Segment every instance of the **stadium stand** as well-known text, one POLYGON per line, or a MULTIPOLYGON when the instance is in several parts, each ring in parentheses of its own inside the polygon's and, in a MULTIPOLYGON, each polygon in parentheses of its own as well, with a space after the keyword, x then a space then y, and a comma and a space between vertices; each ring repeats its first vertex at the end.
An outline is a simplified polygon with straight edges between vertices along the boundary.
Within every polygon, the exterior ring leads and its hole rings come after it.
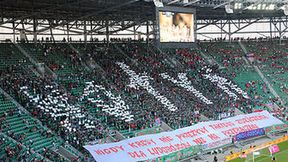
POLYGON ((285 100, 287 100, 287 83, 287 75, 285 75, 287 72, 287 47, 284 45, 280 45, 274 42, 250 42, 245 44, 249 53, 253 53, 255 58, 256 59, 252 62, 255 64, 260 67, 261 70, 265 75, 279 95, 279 96, 285 100))
MULTIPOLYGON (((6 159, 10 156, 16 159, 20 156, 26 156, 31 159, 43 156, 48 158, 59 158, 60 156, 55 153, 55 156, 48 156, 53 150, 61 145, 62 141, 50 131, 46 128, 41 125, 38 120, 36 120, 32 117, 19 109, 17 107, 13 102, 8 99, 2 94, 1 95, 0 101, 1 107, 1 131, 3 134, 3 144, 8 142, 5 140, 13 141, 14 145, 4 147, 6 150, 6 159), (37 155, 40 153, 41 155, 37 155), (14 149, 16 150, 9 150, 14 149)), ((57 160, 55 159, 51 159, 52 161, 57 160)))
MULTIPOLYGON (((223 161, 226 155, 233 160, 245 155, 242 150, 248 151, 249 159, 255 148, 246 149, 246 147, 261 138, 265 138, 265 148, 255 147, 267 152, 266 144, 272 145, 271 140, 281 143, 281 147, 287 143, 287 136, 282 137, 283 141, 273 140, 288 132, 288 42, 284 37, 287 27, 287 17, 284 25, 286 30, 276 27, 278 23, 284 23, 275 17, 273 12, 249 14, 249 5, 236 14, 227 14, 221 10, 241 4, 251 4, 231 1, 228 5, 221 1, 214 2, 158 0, 124 0, 116 1, 110 0, 90 2, 78 1, 53 1, 30 2, 12 0, 0 2, 1 9, 0 18, 0 40, 9 34, 10 38, 0 42, 0 161, 55 161, 64 162, 69 161, 90 162, 96 159, 88 148, 97 145, 100 149, 94 149, 94 154, 101 155, 119 152, 116 148, 102 149, 101 147, 117 144, 127 141, 171 133, 175 130, 184 130, 194 126, 199 127, 206 122, 218 120, 223 129, 234 124, 222 122, 237 116, 265 112, 273 115, 270 119, 282 123, 260 128, 258 123, 250 126, 264 134, 238 142, 236 138, 244 128, 231 128, 222 141, 206 144, 204 138, 217 138, 221 132, 215 130, 212 135, 203 133, 207 129, 199 130, 188 130, 182 136, 197 136, 192 141, 194 145, 188 143, 174 144, 168 136, 159 138, 161 142, 170 142, 168 147, 155 147, 150 153, 160 155, 155 158, 142 160, 149 162, 168 162, 202 160, 218 162, 217 157, 223 161), (177 12, 184 12, 192 6, 199 9, 199 21, 195 20, 195 27, 188 28, 189 23, 183 23, 186 16, 179 18, 171 11, 156 14, 159 18, 155 19, 155 5, 187 6, 183 8, 177 8, 177 12), (274 25, 277 31, 264 32, 265 38, 238 38, 234 34, 251 33, 250 31, 237 32, 252 24, 254 19, 256 24, 259 19, 274 25), (170 28, 165 31, 165 39, 180 40, 166 44, 170 48, 161 48, 166 45, 161 39, 160 18, 164 15, 181 23, 172 23, 173 36, 168 36, 170 28), (212 30, 206 34, 202 29, 212 25, 222 33, 212 30), (184 33, 193 34, 193 42, 185 42, 184 33), (202 37, 201 41, 195 40, 196 36, 202 37), (12 30, 8 33, 1 29, 12 30), (235 154, 231 148, 238 150, 235 154), (172 153, 166 150, 175 149, 172 153), (213 37, 221 34, 221 38, 213 37), (228 23, 229 31, 225 30, 228 23), (224 25, 222 19, 227 19, 224 25), (166 151, 170 153, 161 156, 166 151), (120 33, 125 30, 129 33, 120 33), (198 137, 197 133, 204 135, 198 137), (179 30, 182 25, 184 30, 179 30)), ((249 124, 268 116, 258 116, 237 121, 249 124)), ((129 152, 129 157, 144 156, 146 153, 129 152)), ((148 145, 155 142, 151 139, 150 143, 145 140, 135 145, 148 145)), ((277 14, 284 2, 277 4, 277 14)), ((139 148, 129 142, 129 146, 139 148)), ((125 150, 119 146, 119 150, 125 150)), ((118 160, 122 162, 125 158, 118 160)))
MULTIPOLYGON (((43 62, 57 74, 57 80, 50 76, 42 77, 23 73, 23 66, 32 66, 30 62, 14 66, 15 70, 6 70, 9 65, 15 65, 13 61, 2 68, 4 72, 1 78, 1 86, 32 114, 71 144, 80 150, 82 145, 96 139, 104 141, 110 138, 114 142, 115 131, 119 131, 124 137, 133 137, 144 132, 156 133, 164 130, 154 122, 159 118, 175 129, 195 124, 201 120, 201 114, 211 119, 233 116, 235 112, 234 107, 246 113, 253 112, 252 108, 265 109, 271 101, 279 105, 271 96, 262 80, 250 65, 246 65, 242 58, 243 53, 237 43, 231 44, 218 42, 200 44, 201 49, 180 49, 164 51, 153 50, 147 51, 148 47, 141 43, 116 43, 108 48, 99 43, 81 44, 71 44, 81 53, 84 60, 92 61, 104 70, 104 78, 99 73, 98 69, 87 70, 82 66, 78 57, 67 44, 43 44, 35 46, 31 44, 20 44, 37 62, 43 62), (169 98, 179 110, 173 112, 165 111, 163 106, 151 95, 147 94, 145 88, 137 88, 129 87, 131 81, 121 66, 120 62, 125 62, 127 67, 135 70, 136 74, 152 76, 151 86, 169 98), (203 78, 203 68, 210 67, 215 75, 230 79, 248 92, 249 99, 239 95, 241 99, 235 102, 232 97, 214 88, 212 83, 203 78), (197 85, 197 89, 205 96, 215 103, 212 107, 193 96, 186 90, 161 76, 175 76, 186 71, 186 77, 191 81, 192 85, 197 85), (210 66, 201 56, 202 51, 221 65, 210 66), (217 70, 217 66, 222 66, 225 68, 217 70), (187 107, 194 107, 192 111, 187 107), (114 54, 113 56, 104 53, 114 54)), ((50 147, 56 145, 57 138, 40 139, 43 131, 39 125, 24 125, 33 123, 30 116, 14 114, 13 104, 4 102, 3 105, 13 106, 6 113, 18 116, 17 120, 7 120, 7 124, 12 125, 12 130, 3 128, 3 132, 9 132, 9 136, 17 134, 30 137, 20 141, 36 150, 46 150, 45 154, 61 159, 50 147), (26 134, 26 127, 33 129, 31 133, 26 134), (31 138, 36 140, 31 144, 31 138)), ((271 111, 285 121, 287 117, 286 109, 281 106, 271 111)), ((4 44, 5 51, 18 51, 12 44, 4 44)), ((9 58, 18 61, 25 60, 25 56, 19 54, 9 58)))

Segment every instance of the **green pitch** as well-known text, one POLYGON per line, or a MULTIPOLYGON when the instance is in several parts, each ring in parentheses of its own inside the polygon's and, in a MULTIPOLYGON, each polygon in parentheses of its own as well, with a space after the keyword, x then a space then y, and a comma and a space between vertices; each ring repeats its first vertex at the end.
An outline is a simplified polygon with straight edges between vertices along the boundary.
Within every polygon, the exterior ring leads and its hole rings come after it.
MULTIPOLYGON (((278 145, 281 151, 273 155, 276 157, 276 162, 288 162, 288 141, 280 143, 278 145)), ((268 148, 264 148, 266 149, 259 150, 260 154, 261 155, 255 156, 255 162, 271 162, 271 156, 269 151, 268 148)), ((252 154, 248 154, 246 159, 243 159, 239 158, 229 161, 230 162, 253 162, 253 159, 252 154)))

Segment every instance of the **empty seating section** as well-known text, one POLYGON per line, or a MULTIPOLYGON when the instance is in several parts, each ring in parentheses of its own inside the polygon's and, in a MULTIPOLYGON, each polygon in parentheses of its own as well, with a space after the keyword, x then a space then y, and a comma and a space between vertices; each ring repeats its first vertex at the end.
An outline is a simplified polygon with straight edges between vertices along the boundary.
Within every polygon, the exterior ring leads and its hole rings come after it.
POLYGON ((30 43, 32 44, 26 43, 28 44, 21 44, 21 47, 29 54, 39 63, 44 63, 52 70, 56 72, 56 74, 61 75, 69 75, 69 74, 77 72, 77 69, 81 67, 78 66, 80 65, 80 61, 76 54, 68 45, 69 44, 37 44, 37 45, 30 43))
MULTIPOLYGON (((247 67, 249 66, 245 67, 244 67, 241 72, 237 73, 234 78, 235 82, 237 82, 241 87, 242 88, 246 90, 250 96, 254 98, 259 104, 264 103, 270 102, 269 99, 273 97, 272 93, 270 93, 270 92, 266 85, 258 74, 254 69, 253 67, 247 67)), ((256 106, 261 106, 259 105, 253 105, 256 106)))
POLYGON ((0 70, 9 70, 18 68, 17 70, 22 70, 17 67, 19 67, 20 64, 23 68, 24 67, 28 65, 32 65, 31 64, 27 58, 23 55, 21 53, 12 43, 4 43, 0 44, 0 70))
POLYGON ((38 153, 32 153, 24 146, 20 143, 7 136, 6 135, 1 133, 0 136, 0 160, 3 161, 8 161, 8 159, 16 161, 26 160, 31 161, 45 160, 48 161, 48 159, 38 153))
POLYGON ((277 42, 251 42, 253 41, 245 43, 245 45, 249 53, 253 53, 255 58, 254 62, 260 69, 271 84, 280 97, 286 101, 287 103, 288 99, 288 49, 286 41, 285 41, 283 45, 279 45, 279 43, 277 42))
POLYGON ((56 136, 51 132, 44 127, 36 120, 24 112, 18 109, 16 105, 11 101, 1 94, 0 97, 1 127, 1 131, 6 135, 12 138, 28 148, 32 150, 32 152, 42 153, 46 149, 54 149, 61 145, 62 141, 56 136))
POLYGON ((201 51, 213 58, 214 60, 222 66, 229 68, 234 68, 234 70, 237 70, 237 68, 242 66, 245 62, 240 58, 245 55, 244 54, 240 46, 236 43, 216 42, 213 42, 209 43, 200 43, 200 47, 201 51))
POLYGON ((6 161, 4 160, 9 157, 13 159, 16 159, 18 155, 25 154, 26 150, 21 147, 22 146, 18 147, 17 148, 18 143, 12 139, 2 134, 0 134, 0 159, 2 159, 2 161, 6 161), (12 151, 10 154, 10 148, 15 154, 16 155, 12 155, 12 151), (15 157, 12 157, 13 156, 15 157))

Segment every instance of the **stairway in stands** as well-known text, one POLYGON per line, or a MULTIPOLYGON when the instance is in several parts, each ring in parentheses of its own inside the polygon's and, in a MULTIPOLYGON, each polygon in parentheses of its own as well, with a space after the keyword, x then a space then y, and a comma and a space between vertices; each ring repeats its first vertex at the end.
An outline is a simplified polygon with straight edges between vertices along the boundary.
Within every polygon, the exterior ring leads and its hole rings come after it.
MULTIPOLYGON (((285 102, 285 100, 284 102, 275 90, 271 84, 263 74, 263 73, 258 66, 253 64, 254 65, 252 65, 255 70, 262 79, 263 81, 267 86, 271 92, 275 97, 280 99, 282 105, 283 104, 284 106, 285 102)), ((240 41, 238 42, 241 48, 246 55, 249 51, 246 48, 244 44, 240 41)), ((245 59, 245 55, 243 58, 246 62, 246 63, 248 62, 246 58, 245 59)), ((251 62, 248 63, 252 64, 251 62)))

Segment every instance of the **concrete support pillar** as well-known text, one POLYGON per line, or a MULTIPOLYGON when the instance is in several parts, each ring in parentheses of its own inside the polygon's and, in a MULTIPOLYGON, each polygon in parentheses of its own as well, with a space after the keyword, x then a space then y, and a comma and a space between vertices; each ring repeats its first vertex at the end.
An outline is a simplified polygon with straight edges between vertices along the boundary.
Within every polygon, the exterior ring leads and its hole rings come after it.
POLYGON ((35 45, 37 42, 37 28, 38 24, 36 19, 34 17, 33 22, 33 41, 35 45))
POLYGON ((15 22, 12 23, 13 31, 13 43, 16 43, 15 28, 15 22))
POLYGON ((70 42, 70 36, 69 27, 69 23, 66 24, 67 30, 67 42, 70 42))
POLYGON ((106 27, 106 39, 108 45, 109 43, 109 38, 110 40, 109 35, 109 21, 107 19, 105 23, 106 27))
POLYGON ((146 43, 148 46, 149 42, 149 21, 147 21, 146 24, 146 43))
POLYGON ((86 45, 87 41, 87 25, 85 19, 83 24, 84 26, 84 42, 86 45))

